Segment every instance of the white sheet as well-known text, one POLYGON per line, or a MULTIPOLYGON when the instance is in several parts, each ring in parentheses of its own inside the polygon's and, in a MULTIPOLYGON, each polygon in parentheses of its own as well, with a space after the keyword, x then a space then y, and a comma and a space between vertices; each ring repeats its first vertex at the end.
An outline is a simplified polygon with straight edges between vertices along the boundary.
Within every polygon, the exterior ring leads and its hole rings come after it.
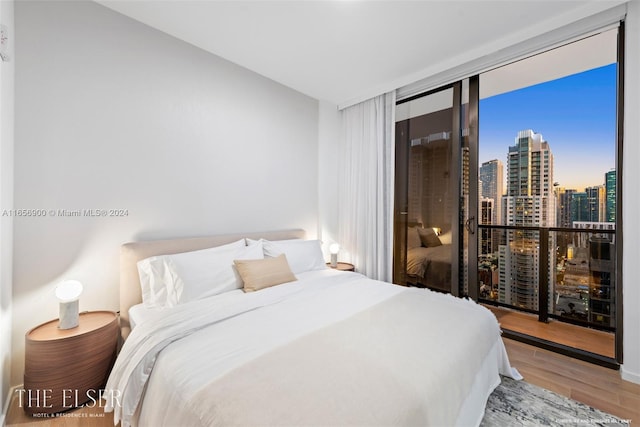
POLYGON ((142 304, 138 304, 133 306, 129 310, 129 316, 131 329, 133 329, 139 324, 145 321, 149 318, 152 317, 157 310, 153 309, 148 309, 142 304))
MULTIPOLYGON (((115 410, 115 423, 122 418, 123 427, 136 422, 134 414, 146 385, 145 399, 152 404, 143 405, 140 415, 140 425, 193 425, 199 423, 189 411, 184 410, 195 394, 212 381, 268 352, 311 332, 349 317, 406 290, 406 288, 369 280, 358 274, 325 270, 298 274, 299 281, 263 290, 252 294, 234 293, 221 295, 165 311, 153 321, 139 325, 126 342, 107 385, 107 390, 120 390, 123 394, 120 400, 123 406, 107 407, 115 410), (172 375, 153 375, 153 368, 172 375), (147 353, 149 349, 161 350, 157 355, 153 352, 147 353), (188 334, 184 332, 184 328, 192 330, 188 334)), ((476 396, 467 396, 459 421, 466 421, 478 416, 477 407, 483 409, 488 395, 496 385, 497 370, 504 374, 516 376, 509 367, 502 341, 498 339, 488 357, 501 359, 481 362, 495 367, 486 374, 478 373, 472 391, 476 396)), ((439 303, 472 304, 457 300, 450 296, 432 293, 439 303)))
MULTIPOLYGON (((144 306, 145 305, 141 303, 132 306, 129 310, 129 320, 130 326, 132 330, 138 325, 150 319, 154 318, 164 309, 156 308, 148 308, 144 306)), ((241 290, 228 291, 241 294, 245 293, 241 290)))

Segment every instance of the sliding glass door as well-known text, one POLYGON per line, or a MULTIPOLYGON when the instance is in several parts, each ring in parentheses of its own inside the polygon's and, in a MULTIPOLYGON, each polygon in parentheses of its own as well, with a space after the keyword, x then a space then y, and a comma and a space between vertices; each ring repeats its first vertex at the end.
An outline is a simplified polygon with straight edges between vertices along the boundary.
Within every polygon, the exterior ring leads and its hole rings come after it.
POLYGON ((460 232, 460 214, 464 207, 461 203, 461 179, 464 174, 468 184, 468 170, 463 171, 463 161, 469 164, 461 149, 462 98, 463 84, 459 82, 448 87, 399 102, 396 111, 396 177, 394 239, 394 283, 429 288, 457 295, 464 291, 460 284, 461 262, 459 254, 464 247, 460 232))
POLYGON ((472 77, 435 91, 399 101, 396 110, 396 176, 394 242, 394 283, 423 287, 456 295, 476 297, 477 291, 471 284, 476 283, 477 244, 476 239, 478 202, 476 196, 478 187, 477 180, 471 178, 477 175, 478 109, 478 77, 472 77))

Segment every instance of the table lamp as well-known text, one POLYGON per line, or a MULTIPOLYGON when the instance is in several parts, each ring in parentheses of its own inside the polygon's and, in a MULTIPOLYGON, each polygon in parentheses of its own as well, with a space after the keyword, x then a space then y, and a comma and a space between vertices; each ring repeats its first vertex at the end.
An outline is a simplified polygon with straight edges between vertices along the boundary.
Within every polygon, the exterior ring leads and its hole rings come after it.
POLYGON ((334 243, 330 245, 329 249, 331 256, 330 267, 332 268, 336 268, 337 266, 337 255, 339 251, 340 247, 338 243, 334 243))
POLYGON ((56 296, 59 300, 59 329, 71 329, 77 327, 79 323, 79 296, 81 295, 83 288, 81 282, 74 280, 65 280, 56 286, 55 293, 56 296))

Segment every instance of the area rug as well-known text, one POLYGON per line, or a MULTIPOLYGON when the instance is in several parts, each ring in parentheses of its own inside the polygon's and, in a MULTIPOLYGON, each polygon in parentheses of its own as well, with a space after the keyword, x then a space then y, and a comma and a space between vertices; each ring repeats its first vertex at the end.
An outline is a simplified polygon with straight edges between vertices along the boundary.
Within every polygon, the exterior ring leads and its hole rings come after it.
POLYGON ((481 427, 524 426, 608 426, 622 426, 626 427, 630 425, 629 420, 623 420, 617 417, 524 381, 516 381, 510 378, 502 377, 502 382, 489 397, 484 417, 481 423, 481 427))

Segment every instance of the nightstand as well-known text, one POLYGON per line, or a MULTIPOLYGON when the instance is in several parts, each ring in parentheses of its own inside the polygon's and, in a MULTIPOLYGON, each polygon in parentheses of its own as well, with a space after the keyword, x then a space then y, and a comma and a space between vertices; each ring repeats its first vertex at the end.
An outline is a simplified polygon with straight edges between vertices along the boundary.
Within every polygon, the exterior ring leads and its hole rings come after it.
POLYGON ((25 362, 23 408, 28 414, 51 414, 68 410, 86 404, 100 404, 99 391, 105 384, 116 356, 119 333, 119 325, 117 313, 110 311, 94 311, 80 313, 78 327, 64 330, 58 329, 58 319, 39 325, 25 334, 25 362))
MULTIPOLYGON (((340 271, 355 271, 355 269, 354 265, 349 263, 343 262, 338 262, 337 265, 337 267, 330 267, 340 271)), ((330 263, 327 263, 328 266, 330 266, 330 263)))

